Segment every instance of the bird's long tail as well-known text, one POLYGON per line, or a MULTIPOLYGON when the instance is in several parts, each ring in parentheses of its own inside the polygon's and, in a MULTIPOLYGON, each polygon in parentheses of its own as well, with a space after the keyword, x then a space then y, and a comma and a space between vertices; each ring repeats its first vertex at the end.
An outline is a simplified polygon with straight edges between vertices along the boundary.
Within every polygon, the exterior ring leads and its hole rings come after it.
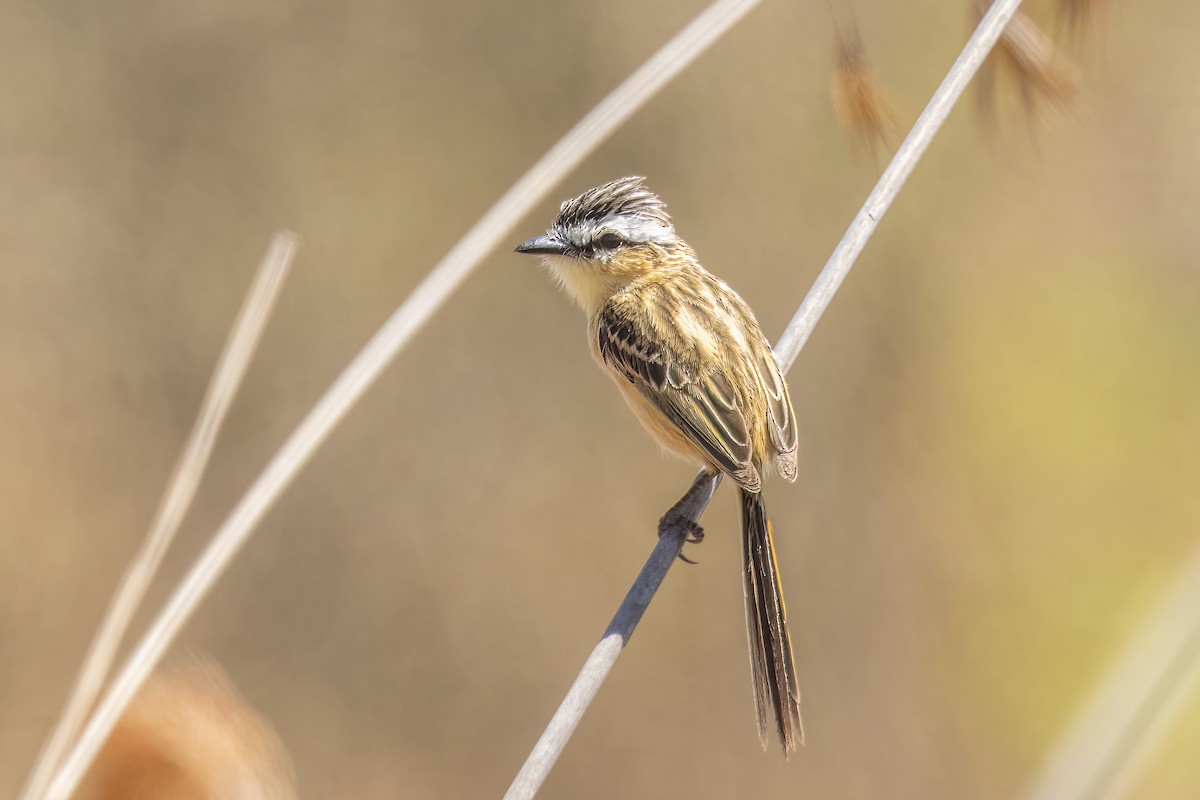
POLYGON ((760 493, 741 490, 745 608, 760 740, 765 750, 767 745, 768 706, 773 710, 785 756, 803 744, 803 730, 799 708, 800 695, 794 665, 794 658, 786 620, 786 613, 771 528, 760 493))

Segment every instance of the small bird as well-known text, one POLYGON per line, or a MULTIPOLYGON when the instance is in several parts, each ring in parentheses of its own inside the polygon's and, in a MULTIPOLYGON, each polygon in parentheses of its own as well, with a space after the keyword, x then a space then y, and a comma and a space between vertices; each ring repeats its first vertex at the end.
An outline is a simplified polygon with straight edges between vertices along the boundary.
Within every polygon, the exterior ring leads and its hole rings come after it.
POLYGON ((741 506, 745 604, 759 734, 764 750, 767 746, 768 706, 772 709, 785 756, 803 742, 798 687, 771 527, 762 498, 762 480, 771 468, 793 482, 797 471, 797 430, 788 389, 770 347, 748 305, 728 285, 702 268, 692 248, 677 236, 664 204, 641 177, 628 177, 599 186, 563 203, 548 233, 520 244, 515 251, 537 255, 589 318, 588 336, 594 360, 611 376, 642 426, 667 450, 699 464, 712 475, 727 474, 739 487, 741 506))

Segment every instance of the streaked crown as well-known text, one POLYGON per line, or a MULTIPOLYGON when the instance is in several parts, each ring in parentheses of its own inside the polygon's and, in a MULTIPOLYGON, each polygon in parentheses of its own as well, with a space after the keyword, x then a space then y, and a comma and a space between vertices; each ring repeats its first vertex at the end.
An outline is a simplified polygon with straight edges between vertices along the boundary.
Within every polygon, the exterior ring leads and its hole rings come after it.
POLYGON ((577 257, 605 259, 623 245, 642 245, 650 243, 669 246, 677 242, 675 231, 661 199, 646 187, 645 178, 633 176, 624 178, 599 186, 563 203, 558 216, 546 235, 525 243, 518 248, 519 252, 568 255, 577 257))
POLYGON ((634 176, 619 179, 589 190, 577 197, 562 203, 555 227, 566 229, 580 226, 588 222, 601 223, 608 221, 635 220, 654 224, 662 228, 671 229, 672 225, 664 203, 656 194, 649 190, 643 177, 634 176))

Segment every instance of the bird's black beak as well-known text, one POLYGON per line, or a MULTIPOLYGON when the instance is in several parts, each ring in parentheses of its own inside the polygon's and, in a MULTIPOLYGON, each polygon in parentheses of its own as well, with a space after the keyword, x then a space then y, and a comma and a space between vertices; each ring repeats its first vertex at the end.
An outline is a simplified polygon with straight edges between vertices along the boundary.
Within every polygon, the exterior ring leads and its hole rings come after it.
POLYGON ((517 246, 514 251, 520 253, 552 255, 565 255, 570 252, 571 247, 557 236, 552 234, 547 234, 529 240, 517 246))

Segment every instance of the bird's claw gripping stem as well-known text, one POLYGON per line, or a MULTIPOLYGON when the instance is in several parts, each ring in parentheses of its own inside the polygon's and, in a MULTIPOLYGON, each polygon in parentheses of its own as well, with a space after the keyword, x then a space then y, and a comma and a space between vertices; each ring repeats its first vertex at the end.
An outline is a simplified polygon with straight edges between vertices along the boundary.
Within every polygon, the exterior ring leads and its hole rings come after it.
MULTIPOLYGON (((659 537, 674 527, 681 527, 686 533, 685 543, 698 544, 704 540, 704 530, 695 519, 706 505, 721 478, 721 474, 701 473, 678 502, 674 505, 659 519, 659 537)), ((695 563, 681 554, 680 559, 688 563, 695 563)))

